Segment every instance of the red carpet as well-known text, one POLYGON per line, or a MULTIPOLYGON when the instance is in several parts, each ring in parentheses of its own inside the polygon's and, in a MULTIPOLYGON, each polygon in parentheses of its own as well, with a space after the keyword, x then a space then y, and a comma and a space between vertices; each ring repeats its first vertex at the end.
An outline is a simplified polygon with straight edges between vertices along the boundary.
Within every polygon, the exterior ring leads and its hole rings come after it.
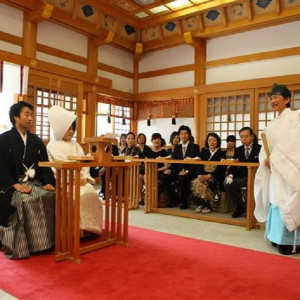
POLYGON ((133 299, 139 300, 146 299, 270 299, 300 299, 300 261, 292 258, 274 255, 187 238, 131 227, 130 232, 130 248, 114 246, 83 255, 81 264, 77 265, 67 262, 55 263, 52 254, 32 256, 28 259, 15 261, 8 260, 0 251, 0 288, 20 299, 116 299, 120 300, 133 299))

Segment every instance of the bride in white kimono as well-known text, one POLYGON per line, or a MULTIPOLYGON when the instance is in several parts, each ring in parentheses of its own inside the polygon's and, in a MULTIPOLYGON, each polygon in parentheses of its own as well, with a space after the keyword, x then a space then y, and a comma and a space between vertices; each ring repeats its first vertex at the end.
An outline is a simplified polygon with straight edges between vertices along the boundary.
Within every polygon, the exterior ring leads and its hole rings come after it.
MULTIPOLYGON (((54 140, 50 141, 47 146, 47 150, 49 158, 49 161, 62 160, 67 160, 67 156, 73 155, 76 156, 85 156, 84 152, 81 146, 76 141, 72 140, 76 129, 76 116, 62 107, 54 106, 49 109, 48 119, 49 117, 49 122, 54 134, 54 140)), ((89 168, 87 166, 81 170, 80 207, 80 226, 81 230, 100 235, 102 231, 103 212, 102 205, 96 191, 93 186, 95 180, 90 175, 89 168)), ((55 175, 55 169, 53 169, 55 175)))

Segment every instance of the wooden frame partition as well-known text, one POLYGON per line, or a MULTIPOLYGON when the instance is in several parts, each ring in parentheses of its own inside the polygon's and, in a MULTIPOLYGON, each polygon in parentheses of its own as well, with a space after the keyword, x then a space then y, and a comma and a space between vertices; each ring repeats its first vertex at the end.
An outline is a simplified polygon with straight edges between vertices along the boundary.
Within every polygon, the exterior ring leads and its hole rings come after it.
POLYGON ((145 213, 153 212, 177 216, 187 217, 197 219, 240 226, 244 227, 248 230, 259 227, 254 217, 254 192, 253 194, 254 177, 259 164, 257 163, 251 163, 237 162, 228 160, 220 162, 208 161, 201 161, 192 159, 178 160, 168 160, 160 158, 161 159, 145 159, 146 173, 145 171, 146 179, 145 211, 145 213), (166 208, 158 208, 158 191, 157 168, 157 163, 169 163, 209 165, 243 166, 248 168, 247 197, 247 217, 244 221, 242 218, 236 219, 229 219, 213 217, 208 214, 207 215, 201 214, 194 214, 178 210, 179 211, 166 208))
POLYGON ((85 245, 81 244, 80 239, 80 172, 83 167, 94 167, 99 166, 98 162, 87 163, 77 162, 40 162, 38 166, 56 168, 56 191, 55 214, 55 262, 66 260, 76 263, 81 263, 80 255, 84 253, 112 245, 119 244, 128 247, 128 210, 129 182, 129 171, 130 167, 139 165, 139 162, 103 162, 100 164, 106 168, 106 189, 109 185, 111 179, 111 198, 106 196, 104 213, 105 219, 101 239, 96 239, 85 245))

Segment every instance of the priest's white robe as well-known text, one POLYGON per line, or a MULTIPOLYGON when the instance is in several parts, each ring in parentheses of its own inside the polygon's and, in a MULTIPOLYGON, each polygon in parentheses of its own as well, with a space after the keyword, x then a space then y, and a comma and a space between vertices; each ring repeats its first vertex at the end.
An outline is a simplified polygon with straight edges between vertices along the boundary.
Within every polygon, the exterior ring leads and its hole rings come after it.
MULTIPOLYGON (((80 228, 85 231, 91 232, 99 235, 102 231, 103 211, 101 202, 96 191, 92 184, 96 182, 90 175, 88 167, 84 167, 81 172, 81 178, 87 179, 87 184, 80 187, 80 228)), ((84 152, 81 146, 77 142, 73 140, 69 141, 57 140, 52 140, 47 146, 49 161, 62 160, 67 160, 67 156, 71 155, 78 156, 85 156, 84 152)), ((56 171, 53 167, 54 175, 56 171)))
POLYGON ((300 110, 294 111, 287 107, 280 116, 271 121, 265 129, 267 139, 270 152, 270 158, 271 170, 264 165, 264 161, 266 157, 266 153, 263 146, 259 156, 260 165, 256 174, 254 188, 255 203, 256 205, 254 213, 257 220, 261 222, 265 222, 268 216, 270 203, 279 207, 280 213, 284 224, 289 232, 296 230, 300 223, 300 185, 299 183, 300 169, 300 110))

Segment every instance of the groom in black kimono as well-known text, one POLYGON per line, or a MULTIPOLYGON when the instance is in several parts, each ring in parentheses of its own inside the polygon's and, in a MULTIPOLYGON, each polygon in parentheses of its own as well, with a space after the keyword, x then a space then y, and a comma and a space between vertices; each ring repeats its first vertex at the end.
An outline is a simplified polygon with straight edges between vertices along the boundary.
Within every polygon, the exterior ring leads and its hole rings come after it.
MULTIPOLYGON (((0 226, 3 228, 9 226, 10 218, 16 213, 16 205, 12 205, 12 200, 16 192, 20 193, 16 195, 28 195, 27 199, 30 195, 34 195, 39 188, 44 194, 46 190, 54 191, 55 179, 51 168, 41 168, 37 165, 39 161, 48 161, 47 151, 41 139, 36 135, 28 132, 32 125, 33 117, 33 107, 28 103, 21 101, 11 106, 9 114, 12 125, 12 129, 0 135, 0 226)), ((4 246, 4 237, 2 243, 4 246)), ((23 203, 27 202, 24 199, 23 203)), ((54 210, 54 200, 53 205, 54 210)))

